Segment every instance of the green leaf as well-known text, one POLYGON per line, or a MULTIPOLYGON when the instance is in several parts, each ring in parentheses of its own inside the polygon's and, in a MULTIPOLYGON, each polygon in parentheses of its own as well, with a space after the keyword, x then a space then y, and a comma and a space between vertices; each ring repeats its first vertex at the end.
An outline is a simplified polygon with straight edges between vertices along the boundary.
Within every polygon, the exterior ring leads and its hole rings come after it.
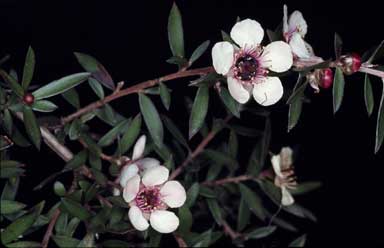
POLYGON ((315 182, 303 182, 297 185, 298 186, 293 189, 290 189, 290 192, 294 195, 299 195, 307 193, 312 191, 315 190, 319 189, 322 185, 322 184, 323 183, 314 181, 315 182))
POLYGON ((97 96, 101 99, 103 99, 105 95, 104 92, 104 91, 101 85, 97 80, 93 78, 90 78, 89 77, 88 82, 90 86, 97 96))
POLYGON ((298 80, 295 86, 294 91, 287 101, 287 104, 290 104, 298 100, 300 100, 303 98, 305 90, 307 86, 309 81, 307 80, 303 81, 303 77, 301 76, 299 76, 298 80))
POLYGON ((18 167, 23 165, 23 164, 17 161, 11 160, 1 160, 0 162, 1 162, 0 164, 0 168, 11 167, 18 167))
MULTIPOLYGON (((179 66, 179 68, 181 68, 188 65, 188 61, 184 58, 179 57, 175 56, 172 56, 172 57, 166 60, 166 62, 170 64, 174 64, 179 66)), ((145 92, 149 92, 149 90, 148 90, 145 92)))
POLYGON ((82 124, 80 120, 79 119, 75 119, 70 125, 68 133, 70 140, 77 140, 79 137, 81 133, 82 129, 82 124))
POLYGON ((80 108, 80 104, 79 95, 76 90, 76 89, 73 88, 68 90, 63 93, 62 92, 62 97, 69 103, 78 110, 80 108))
POLYGON ((199 183, 195 182, 188 190, 187 193, 187 197, 185 205, 189 207, 190 208, 194 205, 197 198, 199 194, 199 183))
POLYGON ((306 237, 307 235, 305 234, 301 236, 296 239, 289 244, 289 247, 304 247, 306 243, 306 237))
POLYGON ((178 209, 178 216, 180 219, 180 225, 177 230, 178 232, 182 234, 186 234, 189 233, 192 226, 193 221, 193 217, 191 212, 187 205, 185 205, 178 209))
POLYGON ((160 92, 160 96, 163 104, 167 110, 169 110, 171 101, 171 96, 169 91, 165 84, 164 84, 160 82, 159 84, 160 92))
POLYGON ((65 236, 59 235, 53 235, 52 238, 58 247, 59 246, 61 248, 76 247, 79 243, 80 241, 77 239, 65 236))
POLYGON ((9 167, 4 167, 6 168, 1 168, 0 178, 9 178, 22 175, 25 171, 24 169, 16 167, 15 168, 9 167))
POLYGON ((248 224, 251 217, 250 214, 251 216, 250 210, 243 197, 242 197, 240 201, 239 208, 237 223, 237 231, 242 231, 247 225, 248 224))
POLYGON ((297 99, 289 105, 288 122, 288 132, 290 132, 297 124, 300 118, 302 112, 303 102, 301 99, 297 99))
POLYGON ((208 198, 206 199, 208 206, 208 207, 216 223, 220 226, 222 223, 222 214, 221 209, 216 199, 208 198))
POLYGON ((216 163, 226 165, 231 172, 235 171, 239 166, 237 161, 228 154, 223 152, 215 151, 217 150, 206 149, 203 153, 204 157, 205 156, 216 163))
POLYGON ((181 132, 177 127, 173 121, 171 119, 164 115, 161 116, 163 122, 165 126, 175 139, 176 140, 188 150, 190 149, 188 144, 186 140, 181 132))
POLYGON ((191 57, 189 61, 190 64, 194 63, 197 59, 201 57, 207 49, 210 43, 210 41, 208 40, 206 41, 205 41, 195 49, 191 56, 191 57))
POLYGON ((273 233, 276 229, 276 226, 269 226, 265 227, 262 227, 255 230, 247 234, 246 233, 246 238, 249 239, 260 239, 268 236, 273 233))
POLYGON ((40 129, 35 116, 31 108, 27 106, 23 106, 23 112, 24 124, 28 135, 33 143, 37 149, 40 149, 41 141, 41 136, 40 129))
POLYGON ((98 142, 98 145, 102 147, 108 146, 112 144, 113 142, 119 135, 122 131, 127 130, 127 129, 129 125, 130 124, 128 120, 124 120, 119 123, 102 137, 98 142))
POLYGON ((221 29, 221 33, 223 41, 226 41, 231 43, 234 44, 234 42, 230 36, 229 35, 229 34, 222 30, 221 29))
POLYGON ((7 248, 28 248, 41 247, 41 243, 32 241, 20 241, 12 243, 6 245, 7 248))
POLYGON ((61 204, 60 208, 64 211, 75 217, 79 218, 79 219, 84 221, 90 218, 91 217, 91 213, 84 207, 82 206, 78 203, 68 198, 62 198, 61 200, 61 204))
POLYGON ((80 223, 80 219, 79 219, 75 217, 73 218, 69 221, 69 222, 67 226, 66 231, 64 234, 65 236, 72 237, 77 228, 80 223))
POLYGON ((384 55, 384 39, 375 50, 372 54, 370 58, 368 59, 366 63, 369 64, 371 64, 376 60, 380 58, 384 55))
POLYGON ((27 206, 24 204, 16 201, 6 200, 1 200, 1 204, 0 213, 3 214, 10 214, 15 213, 25 208, 27 206))
POLYGON ((176 4, 174 3, 170 12, 168 20, 168 37, 171 50, 173 55, 179 57, 184 57, 184 39, 183 32, 182 19, 181 14, 176 4))
POLYGON ((271 42, 278 41, 279 39, 278 34, 275 32, 269 29, 267 29, 266 32, 268 37, 270 41, 271 42))
POLYGON ((63 235, 65 234, 68 222, 68 213, 64 212, 61 212, 56 222, 55 227, 55 231, 57 235, 63 235))
POLYGON ((24 95, 24 91, 23 89, 14 77, 13 77, 6 72, 4 70, 0 69, 0 76, 4 77, 3 78, 8 84, 12 90, 17 96, 22 97, 24 95))
POLYGON ((139 93, 139 103, 141 112, 144 118, 144 121, 153 140, 156 145, 156 146, 161 147, 163 143, 163 127, 162 122, 156 108, 152 102, 150 98, 143 94, 139 93))
POLYGON ((35 54, 32 48, 33 47, 29 47, 26 57, 24 66, 22 82, 22 86, 24 90, 27 90, 30 83, 33 77, 35 65, 35 54))
POLYGON ((76 52, 74 53, 78 61, 86 71, 92 73, 92 77, 96 79, 99 82, 108 88, 113 90, 115 89, 115 85, 110 75, 103 65, 100 63, 93 57, 89 55, 81 53, 76 52))
POLYGON ((102 163, 101 158, 93 153, 89 153, 89 162, 92 168, 93 168, 100 171, 102 168, 102 163))
POLYGON ((88 154, 86 150, 82 150, 82 151, 75 155, 72 159, 67 162, 63 170, 63 171, 67 171, 76 169, 85 164, 85 163, 87 159, 88 154))
POLYGON ((335 33, 334 42, 335 56, 337 60, 341 55, 342 51, 343 40, 342 42, 342 40, 338 33, 335 33))
POLYGON ((100 147, 97 144, 89 135, 85 133, 81 133, 80 137, 81 137, 86 144, 88 150, 92 153, 93 153, 98 156, 100 155, 102 151, 100 147))
POLYGON ((66 194, 66 190, 64 185, 59 181, 56 181, 54 184, 54 190, 55 194, 61 197, 65 195, 66 194))
POLYGON ((5 109, 3 113, 3 126, 5 129, 5 130, 8 134, 12 134, 13 128, 13 122, 11 114, 9 110, 7 109, 5 109))
POLYGON ((117 117, 117 114, 109 104, 106 104, 105 106, 96 110, 95 112, 98 118, 99 118, 106 123, 112 126, 113 126, 116 124, 117 120, 116 115, 117 117))
POLYGON ((108 180, 106 176, 100 171, 96 169, 92 168, 90 169, 94 177, 96 182, 101 185, 106 185, 107 180, 108 180))
POLYGON ((1 200, 14 200, 17 193, 20 181, 20 178, 18 177, 14 177, 16 178, 11 178, 8 180, 6 182, 3 189, 1 196, 1 200))
POLYGON ((77 246, 77 247, 82 248, 88 248, 95 247, 95 245, 94 234, 92 233, 87 233, 81 241, 77 246))
POLYGON ((229 111, 231 113, 238 118, 240 118, 240 104, 230 95, 228 90, 224 87, 220 89, 219 94, 220 97, 222 101, 226 107, 229 111))
POLYGON ((376 153, 378 152, 383 142, 384 138, 384 78, 382 78, 383 83, 381 100, 380 103, 378 113, 377 122, 376 133, 375 152, 376 153))
POLYGON ((41 112, 51 112, 57 109, 58 107, 58 106, 51 102, 46 100, 38 100, 40 101, 35 101, 32 106, 31 106, 33 110, 41 112))
POLYGON ((339 109, 341 105, 343 99, 345 82, 343 73, 341 69, 340 68, 336 68, 333 85, 333 101, 334 113, 336 113, 339 109))
POLYGON ((262 220, 265 220, 266 216, 263 208, 261 199, 257 194, 252 191, 246 186, 242 184, 239 184, 239 187, 242 197, 245 201, 250 210, 257 216, 262 220))
POLYGON ((198 89, 192 108, 189 123, 189 139, 191 139, 200 129, 203 126, 204 122, 206 116, 208 111, 209 95, 209 90, 207 86, 202 86, 198 89))
POLYGON ((141 126, 142 122, 142 118, 140 114, 138 114, 132 121, 129 126, 127 130, 124 134, 120 142, 120 149, 122 154, 126 153, 129 150, 136 140, 140 133, 141 126))
POLYGON ((90 73, 77 73, 75 74, 69 75, 54 81, 38 89, 32 93, 34 96, 36 100, 38 100, 54 96, 62 93, 74 87, 88 79, 90 75, 90 73))
POLYGON ((373 92, 372 88, 371 81, 368 74, 365 75, 364 89, 365 103, 368 115, 368 116, 372 116, 371 115, 373 111, 374 105, 374 99, 373 92))
POLYGON ((21 217, 16 220, 6 227, 2 233, 1 231, 1 239, 3 244, 7 244, 16 239, 30 228, 34 223, 38 217, 39 214, 35 212, 28 214, 21 217))

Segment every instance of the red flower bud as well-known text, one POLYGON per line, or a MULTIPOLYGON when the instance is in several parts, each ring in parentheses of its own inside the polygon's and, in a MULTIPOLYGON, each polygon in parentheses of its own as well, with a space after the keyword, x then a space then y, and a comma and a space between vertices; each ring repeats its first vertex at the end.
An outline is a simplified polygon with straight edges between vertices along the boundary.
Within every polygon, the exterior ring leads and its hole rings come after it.
POLYGON ((319 86, 325 89, 326 89, 332 86, 333 82, 333 71, 329 68, 322 70, 320 74, 319 86))
POLYGON ((341 56, 337 64, 342 70, 346 75, 350 75, 356 72, 360 69, 361 65, 362 64, 360 55, 359 55, 356 53, 353 53, 349 54, 341 56))
POLYGON ((35 100, 33 95, 29 93, 28 93, 24 95, 23 100, 23 101, 25 104, 30 106, 31 105, 34 103, 34 99, 35 100))

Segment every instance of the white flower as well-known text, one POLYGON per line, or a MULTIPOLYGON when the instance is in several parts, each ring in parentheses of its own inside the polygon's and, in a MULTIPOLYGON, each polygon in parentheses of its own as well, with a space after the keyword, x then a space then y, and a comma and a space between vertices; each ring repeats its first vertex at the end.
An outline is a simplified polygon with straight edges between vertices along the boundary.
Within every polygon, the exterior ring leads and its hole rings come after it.
MULTIPOLYGON (((142 135, 136 142, 133 149, 132 159, 126 157, 127 164, 123 166, 120 175, 117 180, 120 183, 121 187, 125 187, 126 184, 129 179, 138 174, 142 175, 145 170, 152 168, 156 166, 160 166, 160 162, 156 159, 147 157, 148 158, 142 158, 145 149, 146 141, 146 136, 142 135), (128 162, 133 160, 133 163, 128 162)), ((120 195, 120 191, 117 189, 114 190, 114 195, 120 195)))
POLYGON ((123 195, 124 200, 130 204, 130 207, 128 215, 131 222, 135 229, 142 231, 147 230, 150 224, 153 229, 161 233, 170 233, 176 230, 179 225, 179 219, 173 212, 165 210, 169 207, 172 208, 179 208, 186 202, 186 193, 184 187, 176 180, 167 181, 169 176, 169 170, 163 166, 157 166, 146 170, 141 178, 138 174, 129 179, 124 188, 123 195))
POLYGON ((294 189, 297 184, 294 176, 294 172, 292 168, 292 149, 288 147, 281 148, 280 154, 272 156, 271 161, 274 171, 276 175, 275 180, 275 185, 281 188, 282 192, 282 197, 281 204, 284 206, 292 205, 294 203, 294 199, 288 189, 294 189))
POLYGON ((228 88, 230 93, 235 100, 242 104, 248 102, 251 92, 256 101, 261 105, 268 106, 273 104, 280 100, 283 94, 283 88, 279 77, 268 77, 269 70, 276 72, 283 72, 289 70, 293 64, 292 52, 288 44, 282 41, 273 42, 263 48, 260 44, 264 36, 264 30, 258 22, 250 19, 246 19, 235 24, 230 33, 231 38, 241 47, 235 46, 228 42, 219 42, 214 45, 212 52, 213 66, 217 73, 227 76, 228 88))
POLYGON ((301 12, 296 10, 290 15, 288 20, 288 12, 287 7, 288 6, 284 5, 283 29, 283 34, 285 39, 289 44, 295 56, 302 59, 307 59, 313 57, 314 53, 312 47, 304 40, 305 34, 306 36, 308 26, 301 12))

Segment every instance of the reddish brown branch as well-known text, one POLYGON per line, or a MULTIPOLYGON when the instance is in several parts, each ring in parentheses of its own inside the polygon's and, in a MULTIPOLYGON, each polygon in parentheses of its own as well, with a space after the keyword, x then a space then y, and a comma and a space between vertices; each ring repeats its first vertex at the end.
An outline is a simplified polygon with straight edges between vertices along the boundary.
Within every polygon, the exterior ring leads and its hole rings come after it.
POLYGON ((188 247, 188 246, 182 237, 175 233, 173 234, 175 238, 175 239, 177 242, 179 247, 188 247))
POLYGON ((48 226, 41 244, 42 248, 47 248, 48 246, 49 241, 52 234, 52 232, 57 220, 60 215, 61 212, 59 208, 57 208, 53 214, 48 226))
MULTIPOLYGON (((169 180, 171 180, 177 177, 193 159, 197 157, 200 153, 204 151, 205 148, 209 143, 215 136, 218 132, 217 130, 212 130, 212 131, 208 133, 208 134, 201 142, 191 154, 189 154, 189 155, 177 169, 173 171, 174 172, 170 175, 169 180)), ((229 121, 232 117, 230 114, 224 121, 225 123, 229 121)))
POLYGON ((208 186, 217 186, 226 184, 231 183, 239 183, 243 181, 246 181, 256 179, 252 176, 248 175, 240 175, 242 176, 226 178, 214 181, 206 181, 202 183, 201 184, 201 185, 208 186))
POLYGON ((234 231, 225 220, 222 220, 222 221, 221 225, 222 223, 224 233, 228 236, 233 240, 234 240, 242 236, 242 234, 234 231))
POLYGON ((214 71, 213 67, 204 67, 206 68, 201 68, 176 72, 159 78, 145 81, 132 86, 122 90, 117 90, 110 95, 98 101, 92 103, 80 109, 76 112, 62 119, 62 123, 63 125, 81 116, 86 113, 103 106, 103 105, 116 99, 133 93, 137 93, 147 88, 154 86, 160 82, 164 82, 180 78, 206 74, 214 71))

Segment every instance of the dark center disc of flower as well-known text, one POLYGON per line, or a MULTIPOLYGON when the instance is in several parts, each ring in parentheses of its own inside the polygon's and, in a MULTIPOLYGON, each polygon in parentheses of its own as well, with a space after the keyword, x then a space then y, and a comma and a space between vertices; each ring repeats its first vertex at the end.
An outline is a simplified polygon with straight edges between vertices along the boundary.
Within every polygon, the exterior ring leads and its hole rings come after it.
POLYGON ((136 198, 136 203, 139 208, 145 212, 149 212, 155 209, 161 204, 159 196, 159 189, 155 188, 151 189, 145 189, 138 194, 136 198))
POLYGON ((235 64, 236 70, 236 74, 235 76, 239 79, 244 81, 248 81, 252 79, 256 76, 258 68, 258 62, 253 56, 249 55, 245 55, 237 59, 236 63, 235 64))

